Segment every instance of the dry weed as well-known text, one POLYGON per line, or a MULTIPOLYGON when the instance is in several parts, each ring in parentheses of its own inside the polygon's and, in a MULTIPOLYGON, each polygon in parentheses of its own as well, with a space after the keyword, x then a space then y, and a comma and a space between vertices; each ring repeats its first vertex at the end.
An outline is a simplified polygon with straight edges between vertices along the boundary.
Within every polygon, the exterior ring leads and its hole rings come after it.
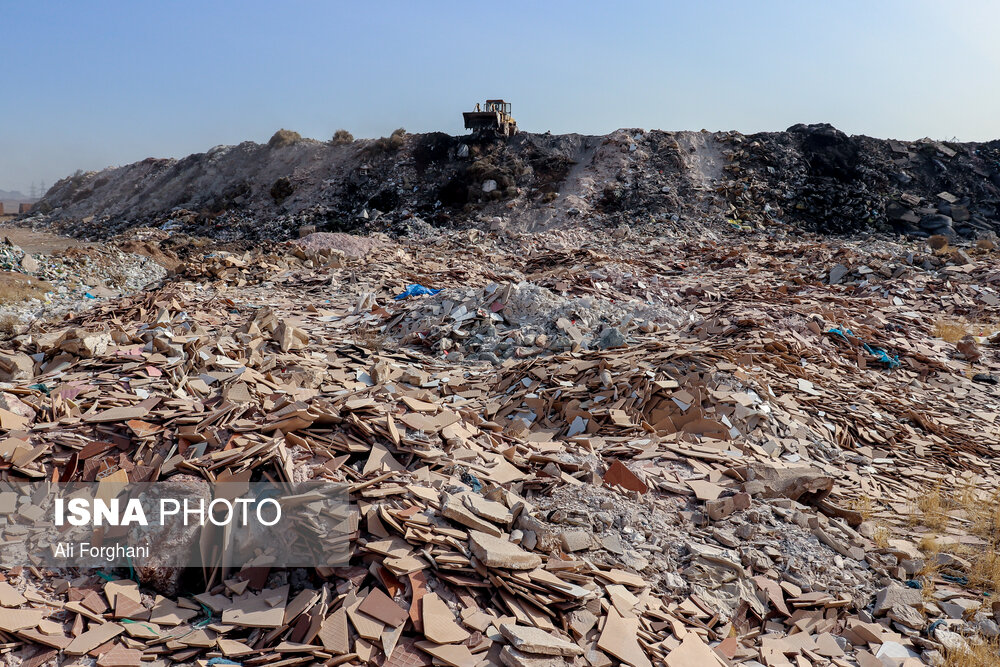
POLYGON ((929 555, 935 555, 941 551, 941 546, 936 536, 927 534, 921 537, 920 541, 917 546, 919 550, 929 555))
POLYGON ((987 540, 994 546, 1000 545, 1000 490, 995 490, 988 498, 982 499, 977 494, 973 494, 961 502, 971 523, 971 532, 975 535, 987 540))
POLYGON ((389 340, 388 336, 381 332, 376 328, 364 328, 356 331, 354 335, 354 342, 361 347, 374 352, 379 352, 385 349, 389 340))
POLYGON ((945 657, 944 667, 996 667, 1000 662, 1000 644, 996 641, 991 641, 978 644, 969 643, 965 649, 948 653, 945 657))
POLYGON ((939 485, 924 491, 915 501, 915 510, 909 517, 911 525, 923 525, 932 531, 921 538, 918 547, 925 556, 925 566, 918 574, 925 580, 924 594, 926 598, 933 590, 933 580, 942 568, 936 556, 943 551, 966 559, 971 565, 968 574, 970 585, 1000 594, 1000 490, 993 491, 988 497, 984 497, 973 480, 964 480, 950 497, 944 495, 939 485), (938 540, 937 535, 952 522, 952 517, 946 511, 950 509, 962 510, 968 522, 962 521, 959 528, 986 541, 986 547, 957 544, 942 545, 938 540))
POLYGON ((862 495, 847 502, 848 508, 859 513, 864 521, 869 521, 874 514, 875 509, 873 500, 870 496, 862 495))
POLYGON ((961 319, 938 318, 934 323, 932 332, 934 336, 953 344, 968 335, 977 336, 990 336, 1000 330, 1000 322, 989 320, 961 319))
POLYGON ((969 579, 971 584, 991 591, 995 593, 1000 592, 1000 553, 994 545, 983 552, 972 556, 972 565, 969 575, 969 579))
POLYGON ((964 323, 954 320, 939 319, 934 321, 933 335, 950 343, 956 343, 963 338, 969 333, 964 323))
POLYGON ((284 129, 279 129, 270 139, 267 145, 271 148, 275 148, 287 146, 294 144, 302 139, 301 135, 297 132, 284 129))
POLYGON ((941 550, 941 545, 935 536, 931 535, 926 535, 921 538, 918 548, 924 555, 924 565, 916 575, 923 580, 922 597, 928 601, 933 601, 935 586, 934 581, 941 569, 941 564, 938 562, 937 555, 941 550))
POLYGON ((16 335, 19 323, 19 319, 12 315, 9 314, 0 316, 0 340, 8 340, 16 335))
POLYGON ((910 516, 910 522, 914 525, 922 525, 939 532, 947 525, 949 518, 945 511, 945 502, 940 485, 937 485, 920 494, 915 501, 915 510, 910 516))
POLYGON ((987 546, 980 550, 969 549, 964 555, 971 561, 972 565, 969 577, 972 584, 992 591, 996 593, 1000 592, 1000 490, 994 490, 985 498, 978 493, 974 484, 971 482, 960 492, 959 501, 969 520, 969 532, 987 541, 987 546))
POLYGON ((872 539, 877 548, 882 549, 887 549, 889 546, 889 540, 892 534, 890 528, 886 525, 882 524, 875 527, 873 533, 872 539))
POLYGON ((404 128, 396 128, 389 137, 382 137, 376 140, 374 144, 375 148, 383 152, 392 152, 397 151, 404 145, 405 141, 406 132, 404 128))

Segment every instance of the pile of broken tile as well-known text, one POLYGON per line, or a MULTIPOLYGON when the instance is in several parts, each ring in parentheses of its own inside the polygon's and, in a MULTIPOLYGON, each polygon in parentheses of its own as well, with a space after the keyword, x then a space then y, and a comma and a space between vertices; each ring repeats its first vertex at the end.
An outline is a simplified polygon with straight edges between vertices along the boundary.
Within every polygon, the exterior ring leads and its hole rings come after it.
MULTIPOLYGON (((183 475, 213 481, 245 474, 272 480, 328 479, 349 484, 360 515, 351 565, 343 568, 210 570, 206 578, 138 561, 134 572, 48 571, 29 559, 0 582, 0 648, 35 666, 57 658, 96 658, 98 667, 150 664, 331 665, 669 665, 922 665, 993 631, 998 610, 968 578, 969 563, 942 552, 943 569, 922 577, 921 529, 904 521, 916 495, 932 484, 975 483, 985 499, 998 480, 997 398, 993 386, 971 381, 963 352, 930 334, 935 317, 967 314, 970 299, 981 314, 994 314, 999 277, 990 248, 963 250, 962 265, 924 245, 735 236, 724 240, 593 234, 587 241, 547 234, 503 239, 442 234, 436 244, 389 244, 359 258, 289 246, 245 255, 213 254, 183 267, 161 288, 101 305, 81 316, 16 337, 1 354, 0 473, 6 479, 155 481, 183 475), (590 346, 583 339, 490 363, 448 356, 412 333, 394 334, 401 321, 462 328, 455 311, 500 313, 499 330, 514 337, 519 325, 503 301, 526 282, 558 299, 647 299, 681 320, 607 319, 600 325, 621 333, 614 345, 590 346), (434 297, 392 298, 414 282, 445 290, 434 297), (887 543, 875 540, 876 521, 893 528, 887 543), (585 253, 564 251, 566 243, 592 247, 585 253), (873 503, 871 514, 857 509, 861 497, 873 503), (465 303, 483 293, 492 303, 465 303), (848 270, 831 281, 830 266, 848 270)), ((17 498, 1 499, 3 541, 17 541, 28 521, 17 498)), ((985 340, 975 342, 977 371, 996 373, 996 356, 985 340)), ((984 547, 982 538, 956 532, 955 543, 984 547)))

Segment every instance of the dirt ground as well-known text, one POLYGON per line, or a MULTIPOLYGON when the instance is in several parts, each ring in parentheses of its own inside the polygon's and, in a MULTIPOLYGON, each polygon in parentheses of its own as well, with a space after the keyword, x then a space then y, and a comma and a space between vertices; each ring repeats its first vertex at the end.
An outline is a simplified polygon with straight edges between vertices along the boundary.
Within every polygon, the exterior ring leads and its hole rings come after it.
MULTIPOLYGON (((50 254, 85 244, 79 240, 74 238, 42 231, 35 231, 29 228, 19 227, 5 227, 0 229, 0 235, 9 239, 11 243, 19 246, 28 253, 35 254, 50 254)), ((14 216, 4 216, 0 221, 12 220, 14 216)))

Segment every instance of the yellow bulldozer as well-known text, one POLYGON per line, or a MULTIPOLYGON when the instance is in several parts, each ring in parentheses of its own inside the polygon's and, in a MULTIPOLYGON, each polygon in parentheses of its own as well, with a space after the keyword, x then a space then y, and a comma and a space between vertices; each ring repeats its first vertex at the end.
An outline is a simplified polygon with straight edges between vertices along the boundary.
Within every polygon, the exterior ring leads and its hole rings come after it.
POLYGON ((499 136, 510 137, 517 133, 517 124, 511 114, 511 104, 501 99, 487 100, 483 106, 476 104, 475 111, 463 112, 465 128, 477 133, 485 133, 492 132, 499 136))

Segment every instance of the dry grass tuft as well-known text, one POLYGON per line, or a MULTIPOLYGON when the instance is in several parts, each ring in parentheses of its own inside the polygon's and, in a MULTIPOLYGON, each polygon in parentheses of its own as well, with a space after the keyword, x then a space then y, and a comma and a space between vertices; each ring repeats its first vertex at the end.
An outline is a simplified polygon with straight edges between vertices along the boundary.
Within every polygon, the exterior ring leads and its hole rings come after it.
POLYGON ((16 335, 18 327, 20 323, 19 319, 13 315, 7 314, 0 317, 0 340, 8 340, 16 335))
POLYGON ((337 129, 333 136, 332 141, 333 145, 343 145, 352 143, 354 139, 353 135, 348 131, 344 129, 337 129))
POLYGON ((1000 325, 995 321, 989 321, 947 318, 938 318, 934 323, 932 332, 934 336, 952 344, 956 343, 967 335, 976 336, 991 336, 1000 330, 1000 325))
POLYGON ((944 667, 995 667, 1000 664, 1000 644, 996 641, 992 641, 979 644, 970 644, 963 650, 951 652, 945 656, 944 667))
POLYGON ((33 298, 42 300, 46 293, 52 289, 48 283, 27 275, 19 273, 3 271, 0 275, 0 303, 19 303, 33 298))
POLYGON ((945 511, 945 500, 942 494, 941 487, 937 485, 918 496, 915 503, 915 511, 910 518, 912 524, 925 526, 936 531, 940 531, 947 525, 949 518, 945 511))
POLYGON ((947 237, 940 235, 933 235, 927 239, 929 247, 937 254, 944 254, 952 251, 953 250, 948 241, 947 237))
POLYGON ((275 148, 293 145, 302 139, 301 135, 297 132, 284 129, 279 129, 270 139, 267 145, 271 148, 275 148))
POLYGON ((865 495, 863 495, 852 499, 847 502, 848 508, 859 513, 864 521, 870 521, 874 513, 875 508, 872 498, 865 495))
POLYGON ((885 525, 877 525, 873 532, 873 541, 877 548, 882 549, 887 549, 889 546, 889 540, 892 534, 890 528, 885 525))
POLYGON ((375 352, 380 352, 386 348, 390 338, 376 328, 370 327, 359 329, 355 332, 353 337, 356 344, 365 349, 375 352))
POLYGON ((941 549, 940 544, 936 536, 932 535, 923 535, 918 545, 918 549, 926 554, 933 556, 940 552, 941 549))
POLYGON ((988 497, 984 498, 972 491, 963 494, 959 501, 971 524, 971 532, 975 535, 985 539, 995 546, 1000 542, 1000 490, 994 490, 988 497))
POLYGON ((950 343, 956 343, 967 335, 968 331, 965 324, 955 320, 937 319, 934 324, 933 335, 950 343))
POLYGON ((972 565, 969 578, 971 584, 995 592, 1000 592, 1000 553, 994 545, 987 550, 972 557, 972 565))
POLYGON ((993 490, 987 495, 981 492, 982 486, 976 484, 976 480, 967 479, 960 482, 950 496, 943 495, 940 485, 926 490, 919 495, 914 504, 914 510, 909 518, 911 525, 922 525, 932 530, 921 538, 918 547, 925 557, 925 565, 918 574, 924 581, 924 596, 929 599, 933 591, 933 582, 942 568, 937 556, 944 551, 964 559, 969 563, 967 575, 971 586, 995 593, 1000 593, 1000 490, 993 490), (987 543, 983 547, 961 544, 949 544, 944 547, 937 537, 949 524, 963 532, 982 538, 987 543), (956 517, 950 516, 947 510, 955 510, 956 517))
POLYGON ((931 535, 926 535, 921 538, 918 548, 924 555, 924 565, 916 575, 923 580, 922 596, 925 600, 930 601, 934 600, 934 595, 935 586, 934 581, 941 569, 941 564, 938 562, 937 555, 941 550, 941 545, 935 536, 931 535))
POLYGON ((988 546, 980 551, 967 555, 972 564, 969 579, 973 584, 1000 594, 1000 490, 994 490, 985 498, 975 492, 974 487, 970 482, 969 488, 961 497, 960 501, 970 522, 969 530, 973 534, 987 541, 988 546))
POLYGON ((374 147, 384 152, 391 152, 398 151, 405 143, 406 130, 403 128, 398 128, 388 137, 382 137, 375 141, 374 147))

